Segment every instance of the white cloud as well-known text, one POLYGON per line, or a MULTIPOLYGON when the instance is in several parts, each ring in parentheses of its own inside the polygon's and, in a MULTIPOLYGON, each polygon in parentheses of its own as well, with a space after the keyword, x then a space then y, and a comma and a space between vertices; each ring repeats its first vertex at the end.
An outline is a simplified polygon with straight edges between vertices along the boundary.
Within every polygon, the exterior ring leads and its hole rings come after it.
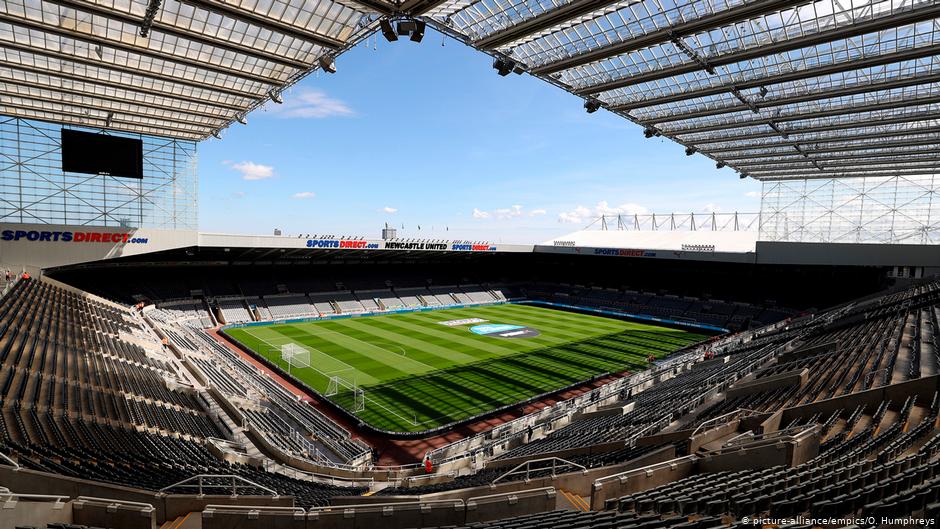
POLYGON ((625 203, 618 206, 610 206, 607 201, 599 201, 594 208, 589 208, 582 205, 579 205, 572 210, 559 214, 558 221, 564 223, 571 223, 575 224, 585 222, 602 215, 631 215, 638 214, 640 215, 648 213, 648 208, 635 203, 625 203))
POLYGON ((522 215, 523 206, 519 205, 514 205, 509 208, 505 208, 497 209, 494 211, 496 218, 502 220, 506 220, 518 217, 522 215))
POLYGON ((310 199, 315 198, 316 194, 314 192, 308 191, 304 191, 306 192, 298 192, 292 195, 292 198, 297 199, 310 199))
POLYGON ((397 212, 398 210, 397 208, 389 207, 390 206, 386 206, 381 209, 382 212, 389 214, 393 214, 397 212))
POLYGON ((708 203, 703 207, 704 212, 709 213, 720 213, 722 210, 721 206, 718 205, 713 203, 708 203))
POLYGON ((229 164, 232 168, 241 173, 242 179, 250 181, 267 179, 274 176, 274 167, 260 164, 250 161, 243 161, 239 163, 229 164))
POLYGON ((544 209, 534 209, 529 212, 530 217, 546 215, 547 211, 544 209))
POLYGON ((348 116, 354 113, 348 105, 340 100, 332 98, 320 91, 303 89, 286 99, 282 105, 272 105, 267 107, 273 114, 281 117, 290 118, 319 119, 337 116, 348 116))
POLYGON ((231 196, 235 199, 240 199, 245 197, 246 193, 242 191, 235 191, 237 192, 232 192, 231 196))
POLYGON ((473 209, 472 217, 475 219, 485 219, 490 218, 491 214, 490 213, 486 211, 482 211, 477 208, 473 209))
POLYGON ((751 198, 760 198, 762 194, 758 191, 751 191, 746 193, 745 192, 745 196, 751 198))

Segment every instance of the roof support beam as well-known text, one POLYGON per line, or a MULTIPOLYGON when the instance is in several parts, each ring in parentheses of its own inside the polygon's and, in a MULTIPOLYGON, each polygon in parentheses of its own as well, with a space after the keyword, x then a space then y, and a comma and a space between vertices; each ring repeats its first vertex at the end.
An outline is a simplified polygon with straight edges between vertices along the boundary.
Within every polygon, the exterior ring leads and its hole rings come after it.
POLYGON ((835 65, 821 69, 806 70, 757 79, 725 84, 696 90, 681 91, 673 94, 646 99, 615 106, 620 111, 635 109, 712 96, 730 92, 734 88, 741 90, 749 89, 824 76, 849 71, 858 70, 906 61, 920 59, 940 54, 940 46, 935 46, 898 52, 840 64, 838 69, 835 65))
POLYGON ((280 79, 252 74, 234 69, 228 69, 223 67, 178 56, 125 44, 110 39, 100 38, 86 33, 39 23, 28 19, 10 16, 4 13, 0 13, 0 20, 13 25, 68 39, 86 43, 91 47, 95 45, 119 50, 134 56, 139 56, 187 66, 200 70, 208 71, 226 77, 246 80, 272 86, 277 86, 283 83, 280 79))
POLYGON ((806 0, 762 0, 725 10, 658 30, 614 44, 595 49, 535 67, 530 70, 532 74, 547 75, 638 50, 668 41, 673 38, 681 38, 711 29, 747 20, 766 13, 779 11, 806 3, 806 0))
POLYGON ((531 18, 482 38, 471 44, 478 49, 491 50, 504 46, 531 34, 545 30, 575 18, 583 16, 603 8, 615 2, 617 0, 582 0, 571 2, 559 7, 544 12, 531 18))
MULTIPOLYGON (((769 108, 846 96, 907 87, 940 82, 940 73, 921 77, 913 77, 843 88, 836 88, 791 96, 787 96, 770 100, 760 100, 750 101, 748 105, 743 104, 739 105, 688 112, 659 117, 645 118, 637 118, 650 123, 664 123, 731 113, 759 110, 769 108)), ((629 110, 629 107, 618 106, 609 109, 613 111, 629 110)), ((736 87, 732 87, 731 91, 736 91, 736 87)))
MULTIPOLYGON (((851 145, 837 145, 833 147, 825 147, 821 149, 808 149, 802 146, 802 152, 811 156, 815 154, 830 152, 865 151, 872 149, 885 149, 893 147, 912 147, 916 145, 940 145, 940 138, 934 137, 916 140, 907 140, 885 141, 878 143, 866 143, 851 145)), ((759 153, 755 155, 743 155, 743 157, 760 156, 764 157, 776 155, 767 153, 761 154, 759 153)), ((725 160, 734 160, 742 157, 728 156, 725 160)), ((812 144, 812 142, 803 142, 802 145, 812 144)), ((793 147, 801 148, 797 144, 793 147)))
POLYGON ((940 125, 932 127, 922 127, 905 131, 890 132, 892 131, 871 133, 843 135, 803 141, 794 141, 786 140, 778 142, 749 145, 733 146, 718 148, 708 148, 706 153, 719 157, 724 153, 732 153, 753 150, 757 151, 776 148, 790 147, 798 145, 836 143, 869 139, 878 139, 888 137, 914 137, 926 134, 940 134, 940 125))
MULTIPOLYGON (((302 28, 260 15, 248 10, 238 9, 218 0, 177 0, 180 2, 200 9, 217 13, 231 19, 238 20, 250 25, 267 29, 297 39, 313 43, 326 48, 337 50, 345 46, 343 41, 302 28)), ((363 5, 375 3, 376 6, 383 5, 379 2, 371 2, 357 0, 355 2, 363 5)))
MULTIPOLYGON (((172 26, 155 19, 151 25, 152 31, 157 31, 178 38, 195 42, 234 53, 251 57, 279 65, 302 70, 308 69, 310 65, 302 61, 288 58, 251 47, 225 40, 207 36, 199 32, 172 26)), ((55 4, 78 11, 86 12, 121 22, 130 25, 139 25, 140 21, 127 14, 91 4, 85 1, 67 0, 43 0, 46 2, 55 4)))
POLYGON ((133 88, 115 83, 59 73, 52 74, 40 69, 11 64, 0 61, 0 67, 17 71, 30 72, 49 78, 49 82, 34 82, 23 79, 1 78, 0 83, 7 83, 30 87, 38 87, 50 90, 66 91, 92 97, 106 97, 111 100, 144 107, 190 114, 194 116, 216 117, 226 119, 241 110, 239 107, 227 106, 195 99, 187 99, 180 96, 133 88), (110 94, 106 96, 85 90, 76 89, 76 84, 107 87, 126 93, 140 94, 146 96, 155 96, 173 101, 174 106, 167 106, 131 98, 120 97, 110 94), (188 110, 185 105, 194 105, 206 107, 210 110, 208 113, 188 110), (56 85, 54 81, 61 82, 56 85))
MULTIPOLYGON (((83 98, 93 99, 106 102, 113 102, 156 111, 168 112, 182 117, 173 119, 176 121, 196 126, 203 126, 216 127, 223 126, 234 118, 234 115, 224 116, 216 116, 187 111, 181 108, 168 107, 161 105, 108 95, 95 94, 70 88, 57 87, 46 84, 38 84, 12 79, 0 79, 0 87, 6 84, 27 88, 37 88, 55 93, 56 101, 69 102, 69 98, 77 95, 83 98), (209 120, 214 123, 201 123, 190 118, 200 118, 209 120)), ((0 93, 12 96, 31 97, 27 94, 20 94, 16 92, 11 92, 0 88, 0 93)), ((115 108, 110 111, 117 113, 128 113, 120 108, 115 108)))
MULTIPOLYGON (((864 120, 859 121, 807 127, 785 130, 787 136, 847 129, 853 129, 883 125, 918 122, 920 121, 936 119, 935 115, 925 113, 924 115, 910 116, 903 116, 891 118, 864 120)), ((766 132, 756 132, 727 136, 720 136, 691 140, 683 140, 699 146, 700 150, 707 151, 707 147, 701 146, 713 143, 722 143, 733 141, 774 137, 780 137, 779 133, 771 130, 766 132)), ((797 143, 812 143, 812 139, 801 140, 797 143)))
MULTIPOLYGON (((934 5, 900 13, 880 17, 876 19, 786 40, 778 43, 753 48, 716 57, 708 58, 708 64, 714 68, 776 54, 828 43, 837 40, 854 37, 891 28, 940 17, 940 3, 934 5)), ((701 65, 695 62, 691 62, 673 67, 651 71, 581 88, 575 90, 576 95, 590 95, 676 76, 701 70, 701 65)), ((845 68, 846 64, 855 65, 851 69, 860 69, 862 60, 828 66, 845 68)), ((809 71, 821 72, 827 68, 823 68, 794 72, 789 75, 804 74, 809 71)), ((763 81, 764 84, 783 81, 773 81, 768 79, 763 81)), ((820 72, 812 75, 822 75, 820 72)))
POLYGON ((812 111, 781 116, 765 117, 744 121, 730 121, 707 126, 689 127, 678 129, 660 129, 664 134, 675 135, 681 135, 755 126, 765 125, 771 122, 777 124, 802 120, 884 110, 940 103, 940 95, 907 100, 905 99, 888 102, 854 106, 850 105, 826 111, 812 111))
POLYGON ((168 137, 165 132, 157 132, 155 127, 146 127, 138 125, 123 125, 117 122, 108 127, 103 119, 92 118, 102 123, 98 124, 90 124, 87 116, 76 117, 71 115, 55 112, 56 116, 55 121, 45 116, 53 113, 46 111, 42 112, 20 109, 0 104, 0 112, 5 116, 41 121, 61 125, 68 125, 97 128, 105 128, 112 130, 136 134, 144 134, 173 139, 178 139, 196 142, 203 140, 206 136, 188 132, 181 132, 168 137))
MULTIPOLYGON (((141 124, 139 122, 121 119, 121 115, 129 115, 125 113, 115 113, 110 126, 106 122, 106 118, 102 117, 85 115, 77 112, 62 110, 54 110, 16 103, 12 103, 0 100, 0 113, 6 113, 7 109, 19 110, 41 114, 47 113, 75 118, 78 124, 118 130, 127 130, 135 132, 134 127, 145 127, 151 129, 158 129, 176 135, 185 135, 189 137, 206 137, 211 127, 206 127, 205 135, 199 131, 180 129, 170 126, 141 124), (102 125, 88 125, 88 120, 100 121, 102 125)), ((26 99, 21 96, 16 96, 20 99, 26 99)))
MULTIPOLYGON (((897 150, 882 152, 860 152, 866 150, 870 150, 878 147, 868 147, 868 149, 845 149, 841 155, 811 158, 797 152, 792 155, 781 155, 771 158, 756 156, 747 157, 736 160, 729 160, 725 162, 735 167, 745 168, 749 166, 762 165, 774 165, 789 164, 802 161, 824 164, 828 161, 858 158, 882 158, 905 157, 921 154, 934 154, 938 152, 927 149, 897 150)), ((806 153, 812 157, 811 152, 806 153)))
POLYGON ((779 168, 770 167, 765 169, 755 166, 746 169, 747 174, 754 176, 761 173, 778 173, 783 170, 793 173, 805 171, 809 174, 821 171, 843 171, 849 168, 865 167, 872 168, 881 167, 877 170, 889 170, 893 169, 912 170, 926 167, 931 168, 940 166, 940 158, 932 157, 913 160, 909 162, 900 162, 892 159, 878 160, 860 160, 854 161, 850 160, 802 166, 796 165, 779 168))
POLYGON ((890 171, 881 171, 867 172, 863 170, 836 172, 818 172, 814 174, 785 173, 761 175, 753 175, 755 179, 763 181, 788 180, 821 179, 858 178, 862 177, 879 178, 883 177, 888 178, 902 176, 913 176, 938 172, 939 166, 931 170, 919 168, 890 171))
POLYGON ((419 16, 432 10, 445 3, 448 0, 404 0, 400 5, 398 9, 402 12, 412 16, 419 16))
MULTIPOLYGON (((115 71, 188 87, 209 92, 214 92, 251 101, 261 100, 263 96, 249 92, 231 89, 210 84, 206 84, 188 80, 183 78, 172 77, 145 70, 141 70, 126 66, 113 63, 99 63, 92 60, 70 55, 64 55, 57 52, 34 48, 29 46, 6 41, 0 41, 0 48, 14 49, 29 54, 43 56, 54 60, 77 64, 98 69, 115 71)), ((38 70, 50 75, 66 76, 66 74, 56 70, 50 71, 45 69, 29 67, 18 63, 6 63, 17 68, 38 70)), ((207 100, 207 104, 225 105, 207 100)), ((78 76, 78 80, 85 80, 84 76, 78 76)))

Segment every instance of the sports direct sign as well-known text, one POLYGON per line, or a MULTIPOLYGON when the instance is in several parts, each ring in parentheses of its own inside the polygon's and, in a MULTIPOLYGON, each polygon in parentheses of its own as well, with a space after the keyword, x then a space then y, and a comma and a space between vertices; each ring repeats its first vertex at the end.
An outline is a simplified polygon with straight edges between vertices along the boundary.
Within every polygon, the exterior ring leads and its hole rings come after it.
POLYGON ((91 243, 114 244, 147 244, 149 239, 141 237, 133 237, 134 233, 123 233, 88 231, 56 231, 34 230, 3 230, 0 234, 0 240, 12 242, 24 241, 29 242, 91 243))

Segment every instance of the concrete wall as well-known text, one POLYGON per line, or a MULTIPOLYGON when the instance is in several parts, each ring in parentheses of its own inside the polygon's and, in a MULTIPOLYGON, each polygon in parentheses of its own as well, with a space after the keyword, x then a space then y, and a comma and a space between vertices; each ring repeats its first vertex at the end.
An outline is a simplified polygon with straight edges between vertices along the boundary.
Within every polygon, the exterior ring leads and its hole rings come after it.
POLYGON ((642 468, 624 473, 616 474, 597 480, 593 485, 590 502, 593 510, 600 510, 604 508, 604 504, 607 499, 616 498, 626 495, 647 490, 685 478, 693 474, 696 469, 696 456, 688 456, 657 464, 655 466, 642 468))
POLYGON ((43 524, 56 522, 67 523, 72 523, 72 509, 71 502, 37 501, 22 499, 18 501, 6 501, 0 504, 0 529, 14 529, 18 527, 28 527, 35 526, 39 521, 43 524))
POLYGON ((302 511, 253 509, 249 507, 233 508, 209 508, 202 514, 202 529, 401 529, 451 526, 525 515, 553 510, 556 504, 555 490, 551 488, 542 488, 506 494, 484 495, 461 500, 428 500, 405 502, 369 503, 313 509, 306 515, 302 511))
MULTIPOLYGON (((228 496, 206 496, 199 498, 193 495, 163 495, 148 491, 101 483, 25 469, 16 470, 6 466, 0 466, 0 485, 20 494, 38 494, 67 496, 72 499, 80 496, 113 499, 149 504, 154 507, 154 519, 158 525, 164 521, 190 512, 199 511, 207 504, 261 505, 268 506, 293 506, 293 497, 283 496, 276 499, 268 496, 242 496, 235 498, 228 496)), ((113 524, 80 522, 87 525, 107 527, 119 527, 113 524)))

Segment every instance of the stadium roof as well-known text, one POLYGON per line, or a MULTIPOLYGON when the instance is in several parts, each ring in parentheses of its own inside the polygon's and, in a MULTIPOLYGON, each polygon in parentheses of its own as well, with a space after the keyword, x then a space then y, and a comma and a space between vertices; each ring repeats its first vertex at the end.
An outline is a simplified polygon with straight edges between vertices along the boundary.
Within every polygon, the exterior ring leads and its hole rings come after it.
POLYGON ((940 4, 935 0, 570 0, 148 0, 5 0, 0 6, 0 112, 18 116, 200 140, 228 125, 316 68, 323 57, 335 57, 377 28, 379 17, 422 17, 436 28, 498 58, 504 66, 539 77, 641 125, 649 136, 662 135, 734 169, 758 179, 926 174, 940 169, 940 24, 940 4))

